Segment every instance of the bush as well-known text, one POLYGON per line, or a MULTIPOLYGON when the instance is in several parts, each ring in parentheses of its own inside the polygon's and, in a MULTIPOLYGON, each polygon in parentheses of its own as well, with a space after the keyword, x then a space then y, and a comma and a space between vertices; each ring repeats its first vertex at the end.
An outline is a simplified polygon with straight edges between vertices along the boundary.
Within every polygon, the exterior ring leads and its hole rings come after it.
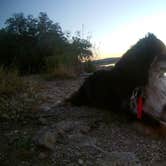
POLYGON ((19 91, 22 91, 21 87, 22 89, 23 87, 23 81, 19 76, 18 78, 18 74, 17 70, 9 71, 5 70, 2 66, 0 69, 0 95, 10 96, 15 94, 19 91))
POLYGON ((57 56, 51 56, 47 57, 46 62, 46 74, 45 72, 44 77, 48 80, 58 78, 73 78, 77 76, 81 71, 81 64, 79 60, 75 57, 70 55, 64 54, 65 55, 57 56))
POLYGON ((43 75, 46 80, 51 80, 57 78, 74 78, 80 74, 81 72, 85 72, 90 73, 95 71, 96 69, 95 65, 93 64, 91 60, 86 60, 85 62, 81 62, 76 56, 68 55, 69 54, 65 54, 61 56, 50 56, 46 58, 46 68, 47 73, 43 75))
POLYGON ((32 115, 31 112, 32 114, 33 109, 40 100, 39 101, 38 89, 36 84, 30 81, 26 81, 22 78, 18 76, 18 72, 16 71, 5 71, 2 67, 0 70, 0 118, 4 118, 10 120, 22 120, 32 115))
POLYGON ((57 67, 53 69, 55 70, 50 70, 52 71, 46 73, 45 75, 44 73, 44 78, 47 80, 52 80, 58 78, 64 79, 69 78, 74 78, 76 77, 76 73, 74 68, 72 67, 68 67, 64 65, 60 65, 57 67))

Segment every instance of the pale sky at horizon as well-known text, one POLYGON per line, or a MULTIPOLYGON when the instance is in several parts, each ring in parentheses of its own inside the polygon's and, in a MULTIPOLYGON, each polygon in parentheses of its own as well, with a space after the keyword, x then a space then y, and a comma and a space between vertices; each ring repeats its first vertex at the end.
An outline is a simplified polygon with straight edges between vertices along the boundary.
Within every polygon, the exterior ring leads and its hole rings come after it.
POLYGON ((160 39, 166 44, 166 0, 111 0, 46 0, 0 0, 0 26, 2 27, 4 22, 8 18, 14 13, 22 12, 26 15, 29 14, 33 14, 36 18, 39 12, 45 12, 48 14, 49 18, 56 22, 59 22, 62 27, 64 31, 70 31, 73 33, 78 30, 82 30, 82 25, 84 25, 84 36, 88 35, 92 35, 92 43, 99 47, 100 53, 103 57, 110 57, 115 55, 119 56, 125 52, 129 48, 134 44, 141 38, 145 36, 148 32, 152 32, 160 39))

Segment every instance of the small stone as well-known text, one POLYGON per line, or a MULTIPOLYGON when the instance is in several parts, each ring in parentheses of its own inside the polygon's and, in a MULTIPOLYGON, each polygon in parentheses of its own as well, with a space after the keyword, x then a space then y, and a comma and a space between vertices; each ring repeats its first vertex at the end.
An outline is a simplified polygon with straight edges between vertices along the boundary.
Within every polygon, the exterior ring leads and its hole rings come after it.
POLYGON ((41 117, 38 119, 38 120, 41 125, 46 125, 47 123, 46 119, 41 117))
POLYGON ((47 154, 43 152, 40 152, 38 157, 40 158, 38 159, 46 159, 47 158, 47 154))
POLYGON ((41 111, 46 112, 50 110, 50 107, 48 106, 42 106, 38 109, 41 111))
POLYGON ((87 134, 90 130, 91 128, 88 126, 84 126, 84 127, 80 129, 80 132, 83 134, 87 134))
POLYGON ((40 146, 50 150, 54 150, 55 142, 56 144, 57 137, 56 133, 50 130, 51 129, 47 129, 43 128, 45 129, 40 130, 37 134, 34 139, 34 143, 38 146, 40 146))
POLYGON ((83 163, 84 163, 82 159, 79 159, 78 161, 79 165, 83 165, 83 163))
POLYGON ((59 105, 61 102, 59 99, 56 103, 56 105, 59 105))
POLYGON ((28 133, 25 131, 22 133, 25 135, 28 133))
POLYGON ((17 130, 14 130, 13 133, 16 134, 20 131, 17 130))

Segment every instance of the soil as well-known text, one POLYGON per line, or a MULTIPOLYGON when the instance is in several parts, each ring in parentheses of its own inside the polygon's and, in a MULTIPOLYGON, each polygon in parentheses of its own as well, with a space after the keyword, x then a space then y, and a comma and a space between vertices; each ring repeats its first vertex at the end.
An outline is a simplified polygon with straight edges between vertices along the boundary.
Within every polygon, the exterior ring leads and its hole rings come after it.
POLYGON ((154 165, 166 165, 166 142, 165 138, 157 134, 157 130, 140 122, 132 120, 129 116, 121 113, 113 112, 110 110, 105 110, 87 107, 77 107, 63 104, 63 100, 71 95, 75 91, 78 89, 84 80, 82 76, 81 78, 65 80, 44 81, 40 81, 41 87, 41 94, 44 98, 43 103, 38 108, 38 112, 30 119, 20 122, 0 122, 0 165, 4 166, 77 166, 81 165, 88 166, 98 166, 145 165, 149 166, 154 165), (47 138, 45 136, 48 131, 50 132, 49 136, 49 141, 46 139, 41 143, 41 138, 47 138), (38 142, 36 144, 35 138, 38 142))

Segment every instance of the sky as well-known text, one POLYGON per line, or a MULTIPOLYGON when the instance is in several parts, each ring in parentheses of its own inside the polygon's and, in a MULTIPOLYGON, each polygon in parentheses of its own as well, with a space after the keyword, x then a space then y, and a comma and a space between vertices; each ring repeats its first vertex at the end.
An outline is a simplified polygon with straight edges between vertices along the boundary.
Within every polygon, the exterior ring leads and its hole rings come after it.
POLYGON ((166 44, 166 0, 0 0, 0 27, 3 27, 5 20, 11 16, 12 14, 22 12, 26 15, 31 14, 37 17, 40 11, 46 12, 52 21, 60 23, 63 31, 69 31, 74 34, 75 31, 80 30, 82 33, 82 37, 85 38, 90 35, 91 37, 91 41, 97 51, 99 58, 112 57, 116 56, 120 56, 139 40, 139 39, 143 37, 149 32, 153 33, 166 44))

